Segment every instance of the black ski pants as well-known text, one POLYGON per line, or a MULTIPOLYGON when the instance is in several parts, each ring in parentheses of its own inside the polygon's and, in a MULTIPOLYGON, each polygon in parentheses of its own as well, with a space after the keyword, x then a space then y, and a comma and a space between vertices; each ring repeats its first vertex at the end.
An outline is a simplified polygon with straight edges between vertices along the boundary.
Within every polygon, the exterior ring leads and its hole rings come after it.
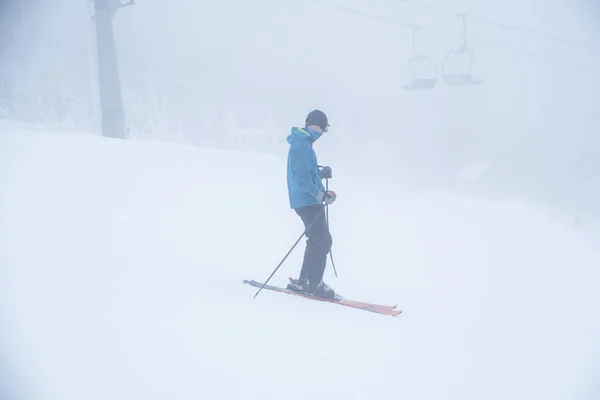
POLYGON ((313 283, 319 283, 323 278, 327 260, 327 256, 332 246, 332 238, 328 228, 325 211, 322 205, 318 204, 295 209, 296 213, 300 216, 304 224, 305 231, 314 219, 313 225, 306 231, 307 240, 304 257, 300 275, 300 279, 306 278, 313 283))

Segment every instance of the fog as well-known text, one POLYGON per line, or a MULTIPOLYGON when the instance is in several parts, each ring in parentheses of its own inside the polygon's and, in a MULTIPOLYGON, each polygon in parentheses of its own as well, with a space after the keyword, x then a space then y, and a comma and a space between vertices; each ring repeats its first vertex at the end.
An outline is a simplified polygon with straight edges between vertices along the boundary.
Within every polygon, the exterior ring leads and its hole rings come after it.
MULTIPOLYGON (((545 204, 593 208, 598 198, 597 117, 600 59, 598 33, 593 30, 592 3, 506 1, 501 3, 469 1, 427 3, 393 0, 364 1, 262 0, 255 2, 231 1, 208 2, 144 0, 118 11, 114 21, 127 126, 131 138, 156 138, 213 147, 241 148, 285 156, 285 138, 290 126, 302 124, 307 111, 318 107, 328 113, 332 128, 326 139, 319 143, 321 155, 344 167, 348 175, 365 173, 376 164, 387 185, 410 181, 432 183, 494 195, 526 197, 545 204), (462 13, 466 14, 467 45, 472 51, 472 73, 484 83, 471 86, 446 85, 440 77, 433 90, 403 90, 410 79, 409 61, 413 54, 413 26, 416 30, 416 52, 431 58, 439 72, 448 52, 463 45, 462 13)), ((0 117, 17 118, 41 125, 98 132, 95 45, 90 2, 73 0, 8 3, 3 8, 3 19, 2 60, 3 92, 0 117)))
MULTIPOLYGON (((128 138, 139 140, 157 140, 203 147, 245 150, 286 158, 289 127, 303 125, 306 114, 315 107, 327 113, 332 128, 315 146, 320 160, 332 166, 343 187, 359 187, 365 182, 394 189, 437 188, 490 198, 556 207, 580 222, 582 215, 597 216, 600 209, 600 146, 598 112, 600 101, 600 7, 594 0, 507 0, 500 2, 473 0, 221 0, 212 2, 193 0, 137 0, 136 5, 118 10, 113 20, 128 138), (467 47, 472 50, 472 74, 483 82, 477 85, 448 85, 440 75, 432 90, 406 90, 411 78, 410 61, 415 52, 431 59, 439 73, 449 52, 463 45, 463 14, 466 18, 467 47)), ((0 0, 0 120, 20 123, 35 130, 100 134, 95 38, 91 2, 83 0, 0 0)), ((598 376, 598 368, 589 372, 590 388, 598 391, 598 376)), ((274 182, 275 190, 284 190, 282 182, 274 182)), ((378 194, 364 191, 371 200, 378 194)))
MULTIPOLYGON (((598 199, 597 118, 600 59, 598 33, 593 30, 592 3, 506 1, 501 3, 470 1, 426 3, 394 0, 280 1, 273 0, 204 2, 144 0, 118 11, 114 21, 127 127, 131 138, 156 138, 213 147, 241 148, 285 156, 285 137, 291 125, 301 125, 308 110, 322 108, 329 116, 332 130, 320 144, 320 153, 351 175, 364 174, 376 164, 383 184, 392 185, 410 181, 466 189, 488 195, 526 197, 545 204, 593 208, 598 199), (413 56, 413 26, 417 53, 431 58, 440 73, 446 53, 463 45, 462 13, 466 14, 467 45, 472 51, 472 73, 484 83, 472 86, 446 85, 440 77, 433 90, 403 90, 410 79, 409 59, 413 56)), ((4 2, 1 75, 0 117, 25 120, 37 126, 99 132, 96 75, 95 41, 90 2, 74 0, 44 1, 4 2)))

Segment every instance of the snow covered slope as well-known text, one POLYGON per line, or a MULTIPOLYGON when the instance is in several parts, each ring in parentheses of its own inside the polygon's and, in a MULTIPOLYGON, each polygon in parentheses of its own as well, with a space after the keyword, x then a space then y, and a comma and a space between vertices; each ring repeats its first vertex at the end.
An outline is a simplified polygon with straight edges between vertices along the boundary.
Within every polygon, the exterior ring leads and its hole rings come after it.
MULTIPOLYGON (((7 369, 5 391, 33 399, 87 400, 154 399, 499 399, 597 399, 600 322, 600 295, 595 290, 599 281, 600 249, 597 233, 587 226, 576 226, 548 211, 514 203, 494 203, 435 192, 411 192, 397 188, 377 189, 354 184, 350 178, 336 175, 331 185, 340 195, 330 212, 338 280, 328 268, 326 280, 347 298, 399 304, 406 312, 394 318, 266 291, 253 300, 254 289, 242 284, 244 278, 265 280, 302 231, 300 220, 287 206, 284 159, 249 153, 211 150, 154 142, 118 141, 82 134, 4 132, 0 134, 0 365, 7 369)), ((271 281, 283 285, 288 277, 298 273, 303 241, 271 281)))

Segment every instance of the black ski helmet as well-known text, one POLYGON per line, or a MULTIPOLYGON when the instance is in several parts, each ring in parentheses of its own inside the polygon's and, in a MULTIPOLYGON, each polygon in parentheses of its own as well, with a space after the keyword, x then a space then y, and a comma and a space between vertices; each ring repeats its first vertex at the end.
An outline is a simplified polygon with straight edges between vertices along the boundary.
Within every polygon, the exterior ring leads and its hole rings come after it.
POLYGON ((307 115, 305 124, 307 126, 312 125, 316 125, 320 127, 325 133, 329 126, 327 117, 325 113, 319 110, 313 110, 307 115))

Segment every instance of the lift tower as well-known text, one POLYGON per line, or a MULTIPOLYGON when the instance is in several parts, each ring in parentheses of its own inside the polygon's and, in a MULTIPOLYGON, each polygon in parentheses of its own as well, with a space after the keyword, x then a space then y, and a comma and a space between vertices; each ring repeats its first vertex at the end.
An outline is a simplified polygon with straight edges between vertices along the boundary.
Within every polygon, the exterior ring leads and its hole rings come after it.
POLYGON ((96 37, 98 70, 98 85, 100 101, 102 134, 106 137, 125 139, 125 126, 124 110, 122 100, 121 89, 112 20, 116 12, 120 8, 133 5, 136 0, 92 0, 94 7, 94 14, 93 19, 96 30, 96 37))

